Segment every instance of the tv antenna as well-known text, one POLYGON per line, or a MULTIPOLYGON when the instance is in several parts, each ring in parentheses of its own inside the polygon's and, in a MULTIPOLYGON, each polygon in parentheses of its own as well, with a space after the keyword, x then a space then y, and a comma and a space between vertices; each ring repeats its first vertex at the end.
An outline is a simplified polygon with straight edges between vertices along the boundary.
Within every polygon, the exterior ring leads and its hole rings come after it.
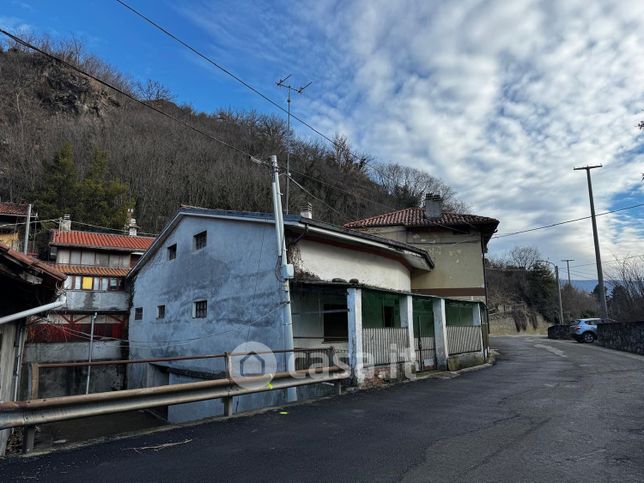
POLYGON ((290 121, 291 115, 291 92, 293 91, 298 94, 302 94, 304 90, 312 84, 312 81, 305 85, 298 87, 293 87, 290 83, 286 83, 291 76, 291 73, 285 77, 277 81, 276 86, 287 89, 288 93, 287 100, 287 142, 286 165, 286 170, 287 174, 286 178, 285 201, 285 211, 287 215, 289 212, 289 196, 290 166, 291 135, 290 121))

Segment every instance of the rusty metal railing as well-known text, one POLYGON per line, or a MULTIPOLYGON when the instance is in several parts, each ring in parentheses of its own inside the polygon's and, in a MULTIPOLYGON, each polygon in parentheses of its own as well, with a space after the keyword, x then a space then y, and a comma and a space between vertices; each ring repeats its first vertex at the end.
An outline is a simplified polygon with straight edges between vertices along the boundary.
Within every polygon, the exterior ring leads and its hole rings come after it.
POLYGON ((31 365, 29 400, 0 403, 0 430, 17 427, 25 427, 22 452, 27 453, 33 450, 35 435, 35 425, 100 415, 215 399, 224 399, 224 416, 232 416, 233 397, 325 382, 334 384, 336 394, 340 394, 342 381, 351 377, 348 367, 339 361, 332 348, 312 348, 308 349, 278 350, 267 352, 246 352, 124 360, 54 363, 35 363, 31 365), (39 383, 40 369, 67 367, 134 364, 215 358, 224 359, 225 377, 220 379, 133 389, 39 399, 39 383), (232 358, 238 356, 284 353, 306 353, 309 360, 311 353, 325 353, 329 362, 327 366, 258 376, 231 377, 232 358))

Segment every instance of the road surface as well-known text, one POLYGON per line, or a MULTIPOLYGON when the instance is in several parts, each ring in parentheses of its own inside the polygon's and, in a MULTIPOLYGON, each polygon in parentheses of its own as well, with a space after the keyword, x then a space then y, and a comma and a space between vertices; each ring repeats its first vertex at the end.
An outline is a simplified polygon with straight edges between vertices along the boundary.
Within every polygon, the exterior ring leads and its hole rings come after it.
POLYGON ((538 337, 497 337, 491 342, 501 353, 496 366, 446 380, 430 379, 305 404, 259 415, 169 430, 40 456, 6 459, 0 463, 0 482, 11 481, 305 481, 644 481, 644 357, 566 341, 552 341, 538 337))

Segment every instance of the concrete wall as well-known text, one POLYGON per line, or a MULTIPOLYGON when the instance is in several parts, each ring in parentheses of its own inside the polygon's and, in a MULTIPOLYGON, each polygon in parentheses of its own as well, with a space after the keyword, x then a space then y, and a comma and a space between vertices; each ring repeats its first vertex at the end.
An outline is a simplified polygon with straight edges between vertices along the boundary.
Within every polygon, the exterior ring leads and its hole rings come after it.
POLYGON ((363 230, 372 234, 407 243, 427 251, 434 262, 435 267, 430 273, 423 273, 413 274, 411 288, 422 293, 471 301, 478 301, 485 302, 485 290, 483 266, 483 256, 479 232, 465 234, 423 229, 406 229, 402 227, 375 227, 363 230))
MULTIPOLYGON (((221 353, 234 350, 237 345, 250 341, 260 342, 276 350, 286 346, 279 303, 280 285, 276 277, 275 233, 272 225, 246 222, 184 217, 166 241, 138 273, 133 286, 132 305, 129 324, 130 358, 136 358, 221 353), (206 318, 192 318, 192 305, 195 300, 208 300, 208 313, 206 318), (207 229, 207 247, 193 251, 193 236, 207 229), (177 243, 177 254, 174 260, 168 260, 167 247, 177 243), (165 318, 156 320, 156 307, 161 304, 165 305, 165 318), (143 320, 136 320, 134 314, 137 307, 143 308, 143 320)), ((240 397, 235 409, 242 411, 275 403, 275 397, 283 400, 283 393, 277 392, 265 397, 240 397)), ((128 387, 142 387, 146 385, 146 366, 131 367, 128 377, 128 387)), ((223 371, 223 361, 219 360, 188 361, 190 366, 212 371, 223 371)), ((195 406, 194 413, 198 418, 204 416, 201 406, 195 406)), ((191 405, 182 406, 182 411, 192 412, 191 405)))
MULTIPOLYGON (((28 384, 29 364, 33 362, 62 362, 87 361, 89 352, 89 342, 68 342, 64 343, 34 343, 26 344, 24 353, 20 394, 22 399, 29 399, 28 384)), ((41 369, 39 380, 39 397, 52 397, 81 394, 85 393, 87 374, 87 367, 61 368, 41 369)), ((103 392, 122 389, 125 387, 125 366, 96 366, 92 368, 90 379, 90 392, 103 392)), ((119 341, 95 341, 93 345, 93 360, 107 360, 122 359, 127 357, 127 352, 119 341)))
MULTIPOLYGON (((15 366, 15 360, 16 352, 14 344, 16 340, 16 335, 18 323, 7 323, 0 326, 0 401, 8 401, 13 400, 13 373, 15 366)), ((4 455, 8 438, 10 434, 10 430, 2 430, 0 433, 0 456, 4 455)))
POLYGON ((299 273, 313 276, 321 280, 330 281, 337 277, 346 280, 357 279, 363 284, 388 289, 407 291, 411 290, 410 272, 403 264, 396 260, 361 251, 326 244, 309 240, 301 240, 292 252, 291 262, 299 273))
POLYGON ((129 296, 127 292, 123 291, 98 291, 76 290, 67 290, 67 300, 66 309, 72 311, 127 311, 129 308, 129 296))
POLYGON ((616 323, 602 323, 598 324, 598 336, 597 343, 605 347, 613 349, 635 353, 644 355, 644 321, 640 322, 616 323))

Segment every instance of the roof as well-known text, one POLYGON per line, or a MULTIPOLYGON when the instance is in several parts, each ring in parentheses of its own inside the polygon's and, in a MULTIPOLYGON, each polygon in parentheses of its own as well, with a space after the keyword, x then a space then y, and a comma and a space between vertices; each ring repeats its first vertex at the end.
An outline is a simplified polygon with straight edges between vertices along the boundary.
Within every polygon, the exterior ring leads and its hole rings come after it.
MULTIPOLYGON (((405 243, 306 218, 296 215, 284 215, 284 224, 286 229, 307 234, 316 234, 326 238, 334 238, 350 242, 356 245, 375 247, 384 250, 393 255, 404 259, 406 263, 414 268, 422 268, 428 270, 434 268, 434 264, 427 251, 405 243)), ((139 261, 129 274, 130 277, 135 275, 138 271, 164 242, 183 217, 188 216, 267 223, 274 223, 274 217, 272 213, 251 212, 212 209, 182 206, 170 223, 166 226, 150 248, 139 261)))
POLYGON ((436 219, 429 219, 425 217, 425 212, 424 208, 416 207, 412 207, 351 222, 344 225, 347 228, 364 228, 371 227, 400 225, 408 227, 418 227, 433 226, 437 227, 467 225, 473 225, 478 226, 487 225, 496 227, 500 222, 492 218, 469 214, 463 214, 446 212, 442 213, 441 217, 436 219))
POLYGON ((26 216, 28 211, 28 204, 24 204, 9 202, 0 202, 0 215, 26 216))
POLYGON ((19 252, 5 245, 0 243, 0 255, 10 259, 28 268, 34 269, 36 271, 55 280, 62 281, 68 277, 65 274, 45 262, 19 252))
POLYGON ((55 246, 83 247, 88 248, 105 249, 125 251, 145 251, 153 244, 154 237, 133 236, 81 231, 72 230, 68 231, 52 230, 53 235, 50 245, 55 246))
POLYGON ((108 267, 94 266, 80 265, 56 264, 52 265, 57 270, 63 273, 73 275, 87 275, 94 276, 117 277, 126 277, 131 268, 117 267, 108 267))

